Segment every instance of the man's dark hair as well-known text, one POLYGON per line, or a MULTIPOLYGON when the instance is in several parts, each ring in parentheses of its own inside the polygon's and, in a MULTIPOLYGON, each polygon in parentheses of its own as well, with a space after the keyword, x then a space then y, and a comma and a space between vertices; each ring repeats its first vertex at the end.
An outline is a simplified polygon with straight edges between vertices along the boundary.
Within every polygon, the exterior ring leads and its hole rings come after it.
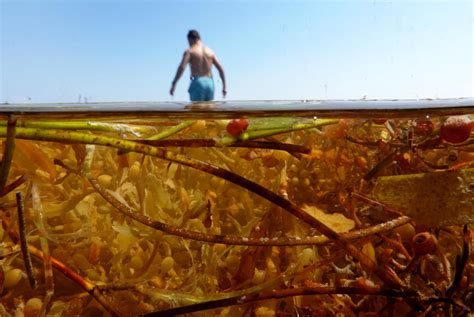
POLYGON ((190 30, 187 35, 188 39, 195 40, 200 40, 200 36, 198 32, 199 31, 194 30, 190 30))

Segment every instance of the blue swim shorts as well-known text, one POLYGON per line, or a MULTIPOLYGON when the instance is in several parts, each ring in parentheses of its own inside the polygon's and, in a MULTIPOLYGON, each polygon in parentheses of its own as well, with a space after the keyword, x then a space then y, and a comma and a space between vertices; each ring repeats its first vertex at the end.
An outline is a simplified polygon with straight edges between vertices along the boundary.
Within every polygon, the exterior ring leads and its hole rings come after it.
POLYGON ((200 76, 202 77, 193 77, 188 91, 189 92, 191 101, 210 101, 214 99, 214 82, 212 77, 200 76))

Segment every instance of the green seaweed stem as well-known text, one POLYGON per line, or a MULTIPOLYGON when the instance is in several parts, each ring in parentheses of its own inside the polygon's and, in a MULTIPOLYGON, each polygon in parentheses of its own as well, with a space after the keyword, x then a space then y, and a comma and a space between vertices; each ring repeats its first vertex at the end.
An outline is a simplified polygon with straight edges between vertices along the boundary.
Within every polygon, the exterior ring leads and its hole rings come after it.
MULTIPOLYGON (((60 121, 52 121, 46 120, 42 121, 22 120, 17 120, 17 127, 45 129, 53 129, 76 130, 81 130, 124 133, 129 132, 136 134, 147 133, 154 130, 147 126, 133 125, 118 123, 112 123, 96 121, 82 120, 60 121)), ((0 126, 6 126, 8 121, 0 120, 0 126)))
POLYGON ((164 139, 177 133, 181 131, 194 124, 197 121, 188 120, 180 123, 157 134, 150 137, 146 138, 146 140, 155 141, 164 139))
POLYGON ((229 146, 239 141, 245 141, 249 140, 262 138, 280 134, 285 133, 315 128, 321 127, 326 125, 330 125, 338 123, 340 121, 337 119, 317 119, 310 123, 298 123, 290 125, 277 128, 267 129, 258 129, 246 132, 243 133, 237 136, 227 136, 220 138, 216 142, 222 146, 229 146))

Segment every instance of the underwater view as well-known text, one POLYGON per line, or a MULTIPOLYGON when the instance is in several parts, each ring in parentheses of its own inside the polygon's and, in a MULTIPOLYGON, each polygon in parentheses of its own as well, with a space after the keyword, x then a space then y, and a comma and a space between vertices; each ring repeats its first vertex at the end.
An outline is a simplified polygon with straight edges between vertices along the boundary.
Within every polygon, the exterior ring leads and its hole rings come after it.
POLYGON ((5 104, 0 110, 0 240, 0 316, 8 316, 312 316, 467 316, 474 311, 474 264, 472 252, 474 213, 474 104, 472 98, 457 104, 424 102, 405 107, 398 103, 371 103, 372 109, 356 103, 316 104, 297 102, 231 104, 197 103, 186 105, 165 104, 160 107, 129 105, 86 105, 82 108, 45 107, 16 108, 5 104))

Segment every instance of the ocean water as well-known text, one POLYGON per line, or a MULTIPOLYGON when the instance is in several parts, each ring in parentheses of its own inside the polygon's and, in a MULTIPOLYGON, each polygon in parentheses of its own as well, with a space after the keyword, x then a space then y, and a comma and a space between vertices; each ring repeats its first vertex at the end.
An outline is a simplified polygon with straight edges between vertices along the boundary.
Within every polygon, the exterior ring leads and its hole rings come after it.
POLYGON ((5 105, 0 106, 0 139, 2 143, 0 175, 1 251, 1 315, 37 316, 42 312, 48 316, 169 315, 185 313, 201 316, 298 316, 368 315, 383 311, 383 315, 397 316, 429 311, 441 314, 467 312, 474 304, 472 258, 471 254, 474 190, 473 99, 450 99, 442 100, 260 101, 213 103, 124 103, 5 105), (24 213, 25 226, 18 226, 24 213))

